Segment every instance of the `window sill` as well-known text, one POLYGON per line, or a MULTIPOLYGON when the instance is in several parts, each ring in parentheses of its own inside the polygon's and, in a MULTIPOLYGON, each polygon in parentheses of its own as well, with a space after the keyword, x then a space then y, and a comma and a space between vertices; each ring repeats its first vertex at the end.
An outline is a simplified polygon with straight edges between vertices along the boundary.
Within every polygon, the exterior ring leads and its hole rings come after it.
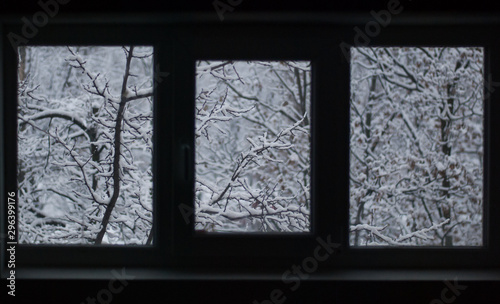
MULTIPOLYGON (((254 281, 258 280, 269 281, 281 281, 283 274, 286 270, 260 272, 255 270, 239 271, 223 271, 207 268, 199 270, 189 269, 173 269, 165 270, 138 268, 100 268, 96 269, 60 268, 25 268, 16 270, 16 279, 40 280, 67 279, 100 280, 108 280, 114 278, 112 271, 134 277, 134 280, 159 280, 192 281, 199 280, 222 281, 227 280, 254 281)), ((458 269, 454 268, 441 270, 431 269, 377 269, 367 270, 363 269, 357 270, 324 270, 313 273, 305 280, 312 281, 438 281, 456 279, 462 281, 500 281, 500 269, 458 269)))

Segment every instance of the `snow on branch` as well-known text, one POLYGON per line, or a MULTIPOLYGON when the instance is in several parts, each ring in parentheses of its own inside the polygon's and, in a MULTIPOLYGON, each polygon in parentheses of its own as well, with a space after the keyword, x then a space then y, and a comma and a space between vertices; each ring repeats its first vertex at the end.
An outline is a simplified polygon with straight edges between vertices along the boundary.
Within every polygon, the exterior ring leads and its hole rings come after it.
POLYGON ((377 237, 385 242, 390 245, 399 245, 397 246, 412 245, 403 242, 412 238, 418 238, 426 240, 433 239, 433 237, 425 234, 429 232, 435 231, 444 225, 450 222, 450 218, 438 224, 434 224, 430 227, 426 228, 401 236, 396 239, 394 239, 383 234, 382 231, 386 229, 388 225, 382 227, 378 226, 374 226, 366 224, 361 224, 355 225, 350 227, 350 232, 365 230, 371 234, 377 237))
POLYGON ((26 47, 27 58, 20 58, 20 67, 32 71, 23 81, 19 94, 18 136, 19 148, 19 177, 20 207, 27 210, 20 219, 20 239, 27 243, 88 244, 152 244, 152 182, 151 178, 152 124, 153 64, 151 47, 126 47, 121 49, 116 47, 26 47), (49 221, 39 221, 40 214, 46 214, 65 222, 65 229, 49 221), (35 233, 29 226, 39 222, 41 234, 35 233), (40 213, 28 211, 40 209, 40 213))

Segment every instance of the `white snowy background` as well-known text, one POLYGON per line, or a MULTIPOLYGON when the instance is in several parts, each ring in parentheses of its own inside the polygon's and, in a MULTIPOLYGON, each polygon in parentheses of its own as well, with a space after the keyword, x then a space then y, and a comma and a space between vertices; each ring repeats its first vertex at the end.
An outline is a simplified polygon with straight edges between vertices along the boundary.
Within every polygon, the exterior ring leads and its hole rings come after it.
POLYGON ((309 62, 276 61, 272 62, 249 61, 197 61, 196 124, 195 132, 196 142, 196 230, 208 232, 306 232, 310 230, 310 98, 311 66, 309 62))

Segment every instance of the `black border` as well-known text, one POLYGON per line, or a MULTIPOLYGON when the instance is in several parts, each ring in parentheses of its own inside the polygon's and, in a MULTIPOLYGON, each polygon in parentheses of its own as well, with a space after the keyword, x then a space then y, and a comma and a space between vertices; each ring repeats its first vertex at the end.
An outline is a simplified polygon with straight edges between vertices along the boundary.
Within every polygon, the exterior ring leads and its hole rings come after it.
MULTIPOLYGON (((348 267, 368 267, 373 266, 391 268, 402 267, 423 268, 427 267, 438 268, 446 268, 459 267, 465 269, 469 269, 477 267, 498 267, 500 263, 497 257, 500 256, 499 245, 499 239, 494 237, 498 227, 493 219, 498 217, 498 211, 492 201, 498 201, 499 196, 498 189, 489 186, 498 184, 498 178, 494 169, 496 161, 492 155, 496 155, 499 142, 492 139, 492 134, 498 134, 498 127, 494 126, 491 118, 498 115, 494 106, 499 96, 493 92, 484 102, 484 132, 483 215, 483 246, 474 247, 460 246, 450 248, 436 247, 401 248, 387 247, 374 248, 350 247, 348 251, 350 256, 346 258, 344 265, 348 267)), ((405 25, 387 28, 371 41, 370 46, 456 46, 477 46, 484 47, 484 82, 491 72, 492 79, 498 78, 498 62, 492 59, 491 54, 496 54, 500 51, 498 42, 490 35, 491 31, 495 31, 499 26, 473 25, 455 26, 443 24, 436 25, 429 24, 425 25, 405 25)))
MULTIPOLYGON (((303 42, 309 44, 307 40, 295 40, 296 30, 279 26, 258 25, 254 27, 240 26, 234 27, 229 30, 222 30, 219 25, 201 27, 188 27, 177 28, 177 42, 175 47, 176 71, 183 71, 176 74, 176 87, 182 86, 182 90, 175 95, 176 118, 180 118, 175 124, 175 134, 178 145, 186 145, 190 147, 189 178, 185 183, 180 178, 174 188, 181 190, 174 193, 176 202, 184 202, 194 211, 194 135, 195 61, 200 60, 305 60, 313 62, 313 81, 317 76, 320 57, 318 48, 303 48, 303 42)), ((219 258, 230 257, 234 260, 242 257, 238 264, 249 262, 247 259, 272 257, 276 259, 303 256, 312 251, 319 228, 319 207, 314 202, 317 188, 312 187, 311 232, 307 233, 257 234, 206 234, 202 235, 194 233, 194 213, 187 224, 180 213, 174 213, 174 223, 176 232, 174 238, 174 255, 182 259, 187 256, 219 258)), ((312 159, 318 154, 315 148, 316 134, 315 87, 311 91, 312 130, 311 151, 312 159)), ((318 171, 324 170, 313 165, 311 169, 311 185, 317 179, 318 171)), ((176 172, 183 171, 180 167, 176 172)), ((182 167, 182 162, 177 163, 182 167)))
MULTIPOLYGON (((162 184, 168 183, 163 176, 163 170, 157 169, 163 167, 167 171, 169 164, 159 155, 170 155, 169 142, 158 146, 159 138, 166 137, 160 130, 164 130, 168 134, 170 119, 164 119, 157 113, 168 113, 169 99, 166 93, 170 82, 168 77, 159 82, 155 82, 154 98, 153 167, 154 180, 153 185, 153 217, 155 238, 152 246, 86 246, 72 245, 68 246, 46 245, 32 245, 18 244, 16 252, 16 268, 29 267, 76 267, 95 266, 106 267, 123 265, 132 266, 144 266, 146 260, 149 267, 165 264, 163 257, 168 255, 168 236, 161 222, 169 215, 168 205, 157 203, 161 201, 167 201, 168 192, 160 191, 162 184), (163 102, 156 102, 161 98, 163 102)), ((158 54, 168 54, 169 45, 154 39, 152 26, 134 26, 108 25, 104 27, 100 25, 68 25, 62 26, 50 25, 29 41, 29 45, 106 45, 110 46, 133 45, 150 45, 155 48, 154 67, 158 64, 162 71, 169 60, 158 54)), ((4 68, 4 83, 6 88, 3 92, 4 99, 3 108, 6 113, 4 117, 5 186, 7 191, 17 191, 17 118, 17 86, 16 82, 17 74, 17 55, 4 34, 3 43, 10 46, 4 49, 4 60, 9 63, 4 68)), ((21 33, 20 27, 15 26, 5 26, 5 32, 21 33)))
MULTIPOLYGON (((24 275, 29 276, 29 267, 65 268, 91 267, 104 268, 124 266, 146 269, 153 267, 164 272, 156 275, 163 278, 171 276, 170 271, 190 277, 206 277, 226 271, 238 279, 249 273, 281 276, 283 270, 312 254, 318 236, 324 239, 328 236, 342 244, 341 250, 330 258, 316 275, 332 276, 341 275, 342 271, 353 271, 356 278, 356 269, 387 269, 493 271, 493 277, 500 279, 500 238, 500 227, 494 219, 500 218, 500 195, 496 187, 500 182, 499 140, 500 122, 492 118, 500 115, 499 93, 495 91, 485 103, 485 164, 484 227, 489 227, 483 248, 468 248, 356 249, 348 247, 349 195, 349 65, 338 45, 343 41, 352 44, 355 26, 362 28, 371 19, 369 14, 353 15, 354 19, 323 16, 316 21, 297 14, 295 19, 270 19, 269 15, 247 16, 223 24, 213 18, 175 18, 161 17, 130 20, 122 15, 107 21, 94 16, 92 20, 64 18, 43 28, 29 44, 88 44, 103 45, 134 44, 153 45, 158 53, 156 58, 170 75, 157 89, 155 103, 155 191, 154 195, 155 225, 158 237, 153 248, 129 248, 121 247, 79 248, 18 247, 18 267, 27 269, 24 275), (185 146, 191 147, 188 171, 193 172, 192 128, 194 123, 194 60, 212 58, 257 59, 295 59, 312 60, 314 69, 313 104, 313 185, 313 234, 305 236, 283 236, 201 237, 193 236, 177 209, 180 201, 192 206, 192 173, 187 183, 183 178, 184 162, 177 161, 183 158, 185 146), (248 43, 249 37, 271 48, 262 49, 248 43)), ((495 35, 500 29, 500 19, 494 17, 485 21, 474 18, 459 20, 436 17, 421 19, 409 15, 394 22, 371 40, 371 46, 396 45, 458 46, 471 45, 485 46, 486 54, 500 54, 500 42, 495 35)), ((13 188, 16 153, 11 147, 15 140, 15 106, 9 101, 16 100, 15 54, 8 47, 3 49, 4 97, 3 129, 5 137, 3 144, 5 191, 13 188)), ((500 59, 492 55, 488 60, 493 81, 500 79, 500 59)), ((9 45, 5 34, 11 31, 20 33, 19 18, 4 27, 3 46, 9 45)), ((76 270, 69 277, 83 277, 76 270)), ((4 194, 1 209, 6 210, 4 194)), ((146 278, 151 274, 143 273, 141 277, 146 278)), ((440 273, 429 276, 439 278, 440 273)))

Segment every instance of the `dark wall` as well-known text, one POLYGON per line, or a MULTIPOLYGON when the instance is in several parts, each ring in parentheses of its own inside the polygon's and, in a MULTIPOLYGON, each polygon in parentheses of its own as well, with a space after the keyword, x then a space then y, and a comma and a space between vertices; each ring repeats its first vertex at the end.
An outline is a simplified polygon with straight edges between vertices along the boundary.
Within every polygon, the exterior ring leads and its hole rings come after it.
MULTIPOLYGON (((280 303, 302 303, 306 304, 327 303, 331 304, 362 303, 402 303, 407 304, 476 303, 495 304, 500 303, 500 291, 498 282, 460 282, 459 286, 467 286, 456 297, 453 293, 445 292, 444 302, 441 298, 443 290, 448 287, 442 282, 356 282, 304 282, 296 291, 292 292, 283 283, 276 281, 189 281, 133 281, 120 293, 114 295, 111 303, 229 303, 248 304, 261 303, 270 304, 270 293, 275 289, 280 289, 285 293, 277 299, 284 300, 280 303)), ((41 281, 26 281, 18 280, 16 301, 3 303, 62 303, 66 304, 93 303, 88 297, 96 299, 100 290, 107 287, 108 281, 84 281, 80 280, 68 281, 57 280, 41 281)))
MULTIPOLYGON (((283 303, 430 303, 484 303, 493 304, 500 303, 500 282, 471 282, 463 281, 459 283, 468 287, 452 300, 453 294, 445 293, 450 299, 446 301, 440 300, 444 289, 448 287, 441 281, 413 282, 409 281, 345 282, 318 282, 304 281, 296 291, 292 292, 280 281, 238 281, 234 280, 216 281, 138 281, 130 281, 123 290, 113 296, 111 303, 255 303, 272 303, 263 301, 270 298, 270 292, 275 289, 283 290, 286 299, 283 303)), ((66 304, 94 303, 86 297, 95 298, 100 290, 107 288, 109 280, 25 280, 17 279, 16 284, 16 298, 8 297, 4 294, 0 295, 1 303, 62 303, 66 304)), ((196 12, 215 13, 212 0, 202 1, 183 1, 123 0, 118 2, 101 0, 70 0, 62 9, 68 13, 88 13, 181 12, 196 12)), ((357 0, 331 1, 309 0, 292 1, 262 0, 244 0, 237 6, 236 11, 257 13, 266 11, 327 12, 350 11, 367 12, 387 8, 387 0, 357 0)), ((465 13, 482 12, 487 13, 500 12, 494 1, 440 1, 402 0, 407 11, 424 12, 460 12, 465 13)), ((28 15, 39 10, 38 1, 0 1, 0 14, 28 15)), ((2 285, 7 283, 2 279, 2 285)))
MULTIPOLYGON (((183 1, 177 0, 171 1, 140 0, 105 1, 91 0, 69 0, 64 9, 67 12, 186 12, 213 12, 213 0, 199 0, 183 1)), ((249 12, 273 11, 278 12, 285 11, 308 12, 361 11, 368 11, 386 8, 388 0, 343 0, 339 1, 303 0, 296 1, 282 0, 242 0, 238 5, 238 10, 249 12)), ((471 1, 429 0, 402 0, 401 3, 406 5, 407 9, 413 11, 441 11, 484 12, 499 11, 499 6, 493 1, 483 0, 471 1)), ((38 0, 11 1, 5 0, 0 2, 0 13, 27 13, 39 10, 38 0)), ((236 0, 232 3, 240 2, 236 0)))

